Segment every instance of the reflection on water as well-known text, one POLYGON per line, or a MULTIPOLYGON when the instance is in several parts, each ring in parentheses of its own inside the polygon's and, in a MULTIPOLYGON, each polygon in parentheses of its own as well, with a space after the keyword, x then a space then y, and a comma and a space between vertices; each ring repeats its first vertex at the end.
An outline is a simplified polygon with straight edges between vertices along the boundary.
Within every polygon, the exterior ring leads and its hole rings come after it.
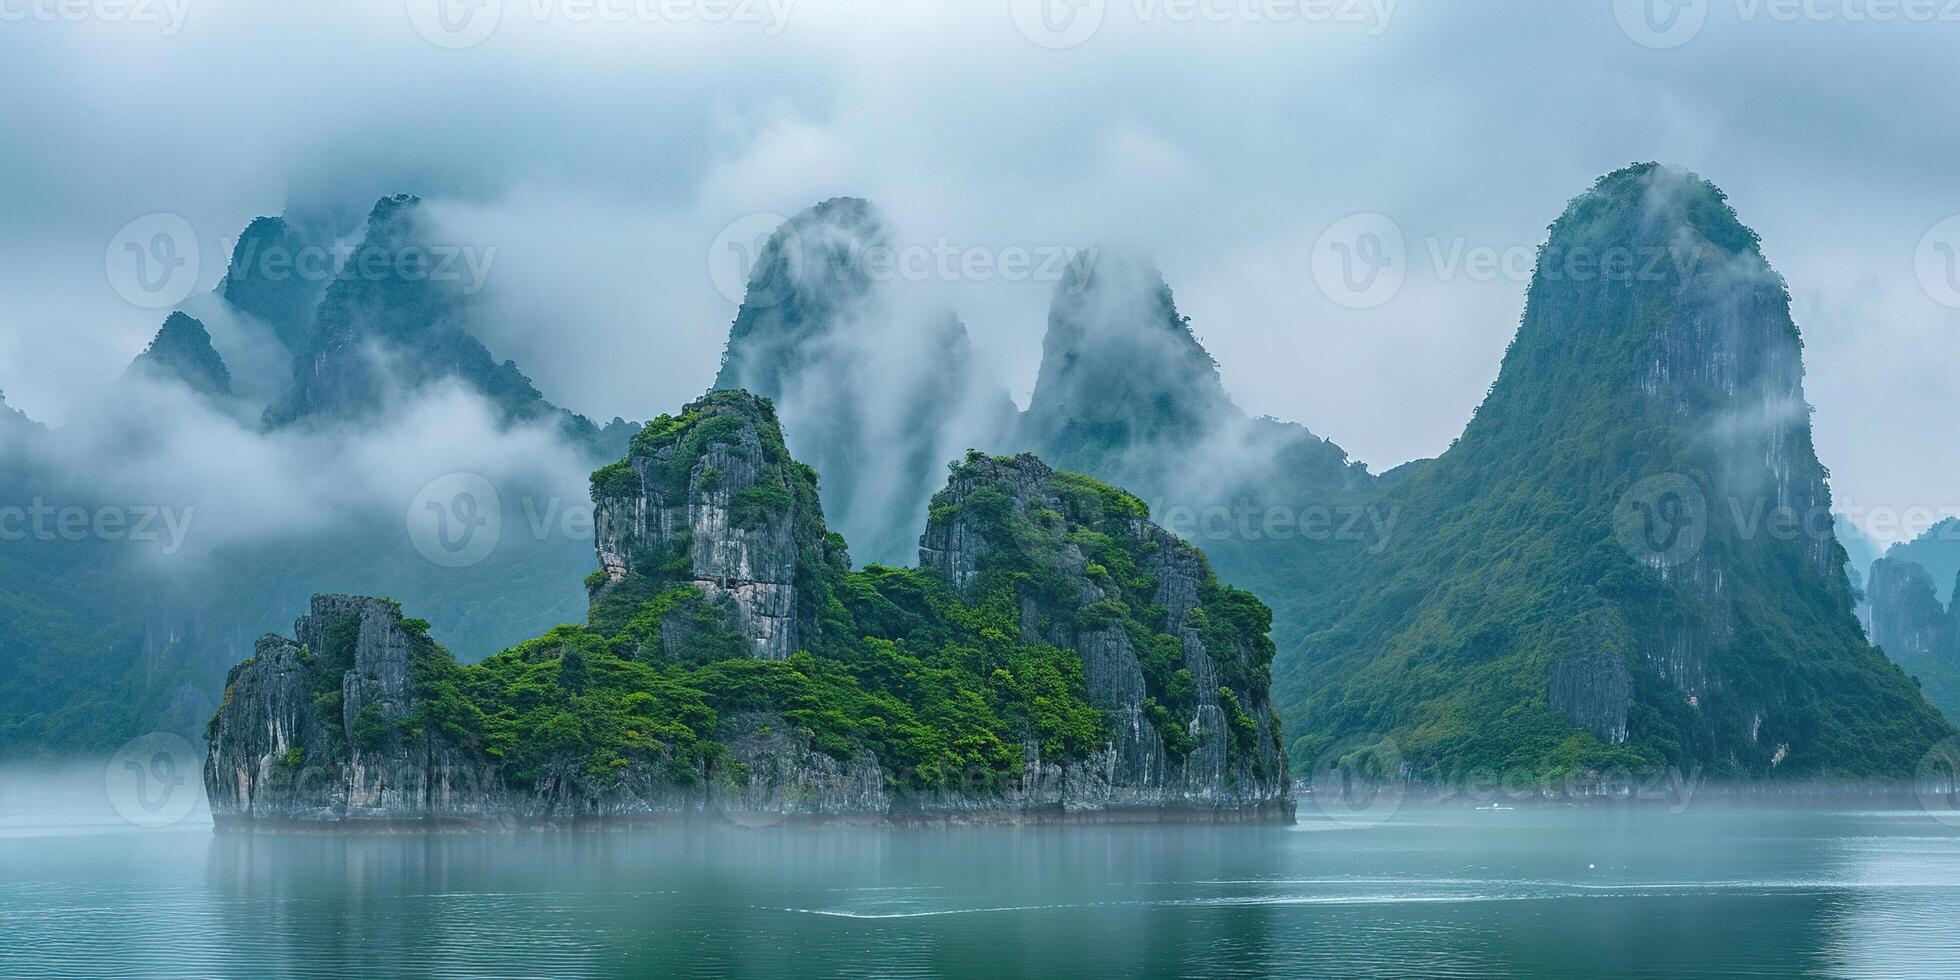
POLYGON ((1308 822, 1296 828, 681 829, 547 834, 391 836, 218 836, 195 822, 162 830, 53 834, 61 819, 0 813, 0 975, 175 976, 642 976, 666 971, 715 976, 1025 974, 1666 976, 1671 975, 1960 976, 1960 833, 1917 812, 1850 812, 1709 807, 1683 813, 1613 808, 1407 809, 1385 825, 1349 830, 1308 822))

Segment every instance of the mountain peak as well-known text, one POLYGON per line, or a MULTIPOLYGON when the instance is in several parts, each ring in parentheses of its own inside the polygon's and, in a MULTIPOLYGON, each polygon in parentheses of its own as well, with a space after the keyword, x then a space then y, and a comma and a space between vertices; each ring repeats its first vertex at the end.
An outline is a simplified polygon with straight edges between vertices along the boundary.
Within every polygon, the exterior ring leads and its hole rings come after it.
MULTIPOLYGON (((1580 249, 1610 250, 1649 249, 1688 251, 1712 249, 1723 255, 1754 252, 1760 243, 1756 232, 1744 225, 1719 187, 1688 169, 1650 162, 1631 165, 1599 177, 1591 189, 1573 199, 1550 228, 1546 249, 1557 262, 1602 261, 1608 257, 1567 254, 1580 249)), ((1641 270, 1637 267, 1623 275, 1655 278, 1660 269, 1641 270)), ((1608 267, 1596 274, 1603 278, 1617 275, 1608 267)), ((1685 263, 1694 255, 1669 256, 1685 263)), ((1560 271, 1576 275, 1583 273, 1577 267, 1560 271)), ((1653 258, 1653 253, 1626 258, 1653 258)), ((1611 262, 1624 261, 1616 253, 1611 262)), ((1546 254, 1541 252, 1541 273, 1546 254)))
POLYGON ((469 298, 450 281, 430 273, 427 262, 401 262, 405 250, 426 247, 418 218, 419 197, 400 193, 380 199, 370 213, 363 241, 328 287, 318 309, 308 348, 295 358, 293 383, 283 398, 266 411, 266 422, 273 427, 308 418, 359 418, 378 412, 393 395, 413 392, 444 377, 460 380, 496 404, 506 422, 530 421, 556 411, 511 361, 498 361, 467 329, 469 298))
POLYGON ((308 350, 315 309, 333 276, 332 232, 282 216, 256 218, 247 226, 234 247, 225 276, 218 289, 221 296, 236 309, 270 326, 286 350, 297 355, 308 350))
POLYGON ((782 223, 756 252, 743 303, 733 324, 714 388, 745 388, 775 397, 806 352, 801 347, 822 340, 842 319, 856 314, 871 292, 873 280, 865 258, 872 249, 890 246, 889 226, 874 206, 862 198, 836 197, 806 208, 782 223))
POLYGON ((1672 765, 1751 777, 1907 776, 1928 746, 1951 732, 1911 683, 1865 642, 1832 526, 1827 474, 1815 455, 1803 387, 1802 346, 1782 282, 1715 185, 1680 169, 1642 163, 1605 176, 1564 210, 1541 252, 1519 328, 1489 395, 1460 439, 1441 457, 1387 489, 1383 505, 1398 514, 1397 532, 1378 556, 1361 556, 1343 573, 1338 618, 1288 666, 1289 727, 1315 749, 1360 732, 1388 732, 1413 768, 1437 777, 1484 764, 1558 770, 1672 765))
POLYGON ((1228 420, 1244 418, 1226 393, 1215 361, 1194 336, 1160 271, 1139 256, 1092 250, 1077 256, 1066 268, 1051 303, 1041 365, 1028 412, 1029 436, 1042 446, 1064 446, 1086 439, 1107 450, 1143 444, 1189 445, 1228 420))
POLYGON ((22 430, 32 431, 42 429, 40 425, 25 414, 7 404, 4 391, 0 391, 0 433, 22 430))
POLYGON ((921 528, 906 517, 923 511, 946 461, 970 447, 997 445, 1012 427, 1015 409, 1005 390, 980 365, 965 327, 949 309, 920 307, 879 273, 879 252, 892 248, 892 227, 873 205, 859 198, 831 198, 800 212, 776 229, 758 252, 743 304, 732 325, 715 389, 745 389, 773 400, 783 420, 790 448, 824 473, 823 498, 831 521, 857 545, 861 559, 896 564, 906 560, 921 528))
POLYGON ((231 377, 225 363, 213 346, 208 332, 202 322, 178 310, 170 314, 151 343, 131 363, 125 374, 142 374, 153 379, 179 381, 201 395, 212 397, 229 397, 232 393, 231 377))

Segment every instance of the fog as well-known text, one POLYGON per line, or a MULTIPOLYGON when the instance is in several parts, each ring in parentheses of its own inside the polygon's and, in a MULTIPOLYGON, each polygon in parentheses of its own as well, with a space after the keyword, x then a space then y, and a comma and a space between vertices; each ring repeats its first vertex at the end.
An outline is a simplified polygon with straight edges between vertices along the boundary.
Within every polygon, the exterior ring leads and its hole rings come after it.
MULTIPOLYGON (((131 306, 104 281, 104 249, 127 221, 156 212, 181 215, 196 232, 198 294, 217 284, 228 244, 252 217, 310 201, 361 207, 383 192, 419 192, 457 240, 497 252, 483 300, 499 312, 481 327, 494 355, 515 359, 552 401, 600 419, 669 412, 707 386, 737 300, 712 272, 718 236, 753 215, 787 215, 837 193, 866 196, 886 211, 901 241, 988 251, 1066 245, 1134 246, 1156 261, 1244 409, 1302 422, 1379 470, 1446 448, 1485 391, 1518 319, 1525 284, 1513 261, 1490 273, 1456 258, 1529 254, 1554 216, 1597 175, 1636 159, 1680 163, 1722 185, 1789 285, 1806 342, 1819 449, 1846 510, 1960 505, 1960 458, 1943 451, 1960 316, 1914 268, 1930 230, 1960 208, 1944 168, 1960 138, 1943 80, 1924 75, 1956 41, 1956 23, 1781 19, 1719 3, 1687 44, 1653 49, 1622 32, 1608 5, 1393 3, 1371 22, 1189 20, 1152 5, 1109 4, 1093 37, 1059 51, 1029 41, 999 4, 943 9, 806 2, 758 9, 756 21, 580 21, 571 7, 510 4, 483 43, 453 50, 428 42, 400 7, 288 6, 193 0, 171 24, 26 18, 0 34, 6 125, 0 132, 0 288, 0 385, 10 404, 49 424, 84 418, 154 332, 164 311, 131 306), (1353 309, 1328 299, 1308 272, 1316 245, 1343 217, 1386 214, 1406 241, 1405 280, 1381 304, 1353 309)), ((1034 379, 1050 284, 990 273, 930 283, 969 328, 977 361, 1024 405, 1034 379)))

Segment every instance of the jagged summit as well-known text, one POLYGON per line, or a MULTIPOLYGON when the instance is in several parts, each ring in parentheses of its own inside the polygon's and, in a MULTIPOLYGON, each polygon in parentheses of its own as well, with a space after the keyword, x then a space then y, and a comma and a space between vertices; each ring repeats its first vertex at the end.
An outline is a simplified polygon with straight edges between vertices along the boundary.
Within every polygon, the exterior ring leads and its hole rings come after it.
POLYGON ((1324 499, 1368 481, 1364 467, 1349 463, 1345 451, 1295 423, 1247 416, 1226 393, 1216 362, 1196 338, 1161 273, 1137 255, 1098 250, 1081 253, 1069 264, 1052 300, 1037 382, 1016 441, 1064 466, 1128 485, 1152 499, 1200 504, 1240 497, 1324 499))
POLYGON ((823 344, 843 319, 858 315, 874 284, 866 260, 873 249, 891 247, 888 223, 868 201, 850 196, 827 199, 794 215, 777 228, 755 257, 742 306, 732 326, 714 388, 741 388, 769 395, 780 393, 813 344, 823 344))
MULTIPOLYGON (((1939 580, 1924 566, 1902 558, 1889 556, 1878 559, 1871 567, 1867 597, 1870 605, 1871 641, 1918 682, 1929 701, 1945 713, 1949 720, 1960 718, 1960 602, 1948 604, 1938 593, 1939 580)), ((1948 590, 1955 588, 1953 581, 1946 582, 1948 590)))
POLYGON ((1928 746, 1950 732, 1908 679, 1865 642, 1832 526, 1827 477, 1812 448, 1799 339, 1782 283, 1716 187, 1680 169, 1643 164, 1609 174, 1565 209, 1541 250, 1520 327, 1490 394, 1450 451, 1385 489, 1377 505, 1397 512, 1396 532, 1379 555, 1353 556, 1329 605, 1342 613, 1282 663, 1276 683, 1297 754, 1307 765, 1362 732, 1387 733, 1403 760, 1425 778, 1448 778, 1478 766, 1552 773, 1615 767, 1701 766, 1712 778, 1908 776, 1928 746))
POLYGON ((198 394, 210 397, 229 397, 233 392, 230 374, 222 358, 213 346, 208 332, 202 322, 182 312, 173 312, 167 318, 152 342, 131 363, 125 375, 140 375, 149 379, 181 382, 198 394))
POLYGON ((7 404, 4 391, 0 391, 0 432, 38 431, 42 429, 41 425, 19 410, 7 404))
POLYGON ((273 428, 300 423, 329 423, 370 419, 396 400, 443 381, 458 382, 489 400, 507 425, 556 418, 567 437, 610 456, 631 434, 632 425, 618 421, 602 429, 587 419, 552 405, 510 359, 499 363, 469 329, 474 310, 470 295, 483 284, 471 282, 468 257, 456 254, 462 247, 434 241, 417 196, 399 194, 381 198, 369 212, 361 244, 346 258, 315 311, 306 346, 294 358, 292 386, 265 411, 264 424, 273 428))
POLYGON ((1269 613, 1255 598, 1217 583, 1198 550, 1151 524, 1136 497, 1082 476, 1054 472, 1034 458, 968 457, 934 501, 918 568, 849 568, 841 538, 825 530, 813 471, 790 457, 769 402, 741 390, 716 391, 642 431, 627 458, 593 474, 599 568, 587 581, 592 600, 588 625, 561 627, 471 667, 459 665, 389 601, 318 596, 290 639, 268 637, 229 675, 226 699, 212 722, 205 780, 218 826, 357 821, 521 824, 719 815, 917 822, 1175 820, 1291 822, 1293 809, 1276 722, 1268 699, 1269 613))
POLYGON ((268 325, 286 350, 296 355, 310 350, 314 313, 335 273, 334 234, 322 221, 280 216, 255 218, 244 230, 233 250, 218 292, 232 307, 268 325))
POLYGON ((1952 602, 1956 594, 1955 587, 1956 579, 1960 577, 1960 518, 1949 517, 1941 520, 1913 539, 1895 544, 1886 550, 1884 557, 1910 562, 1922 566, 1931 576, 1941 603, 1952 602))
POLYGON ((1138 257, 1102 252, 1080 254, 1067 268, 1053 295, 1038 377, 1025 420, 1025 438, 1040 446, 1090 445, 1105 451, 1150 444, 1166 450, 1188 446, 1227 424, 1245 419, 1224 390, 1216 362, 1192 334, 1160 272, 1138 257))
POLYGON ((777 406, 790 447, 824 474, 823 497, 833 524, 851 539, 861 560, 895 564, 908 561, 921 526, 915 523, 937 485, 945 462, 974 446, 1003 446, 1017 413, 1007 391, 980 368, 965 326, 949 310, 916 303, 879 270, 897 245, 890 222, 863 199, 842 197, 822 202, 783 222, 760 250, 730 334, 716 389, 741 388, 769 398, 777 406))

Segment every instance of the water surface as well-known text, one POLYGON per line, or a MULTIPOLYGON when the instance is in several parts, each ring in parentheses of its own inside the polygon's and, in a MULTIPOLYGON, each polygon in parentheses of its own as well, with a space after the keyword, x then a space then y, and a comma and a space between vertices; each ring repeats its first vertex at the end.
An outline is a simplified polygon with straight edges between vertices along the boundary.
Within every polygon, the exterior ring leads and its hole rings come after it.
POLYGON ((515 834, 218 836, 196 817, 162 830, 60 814, 0 812, 0 975, 195 977, 453 976, 618 977, 673 973, 714 976, 1113 975, 1570 976, 1960 976, 1960 831, 1919 812, 1706 807, 1688 809, 1524 807, 1508 811, 1407 808, 1379 826, 1341 827, 1307 817, 1295 828, 686 829, 515 834))

